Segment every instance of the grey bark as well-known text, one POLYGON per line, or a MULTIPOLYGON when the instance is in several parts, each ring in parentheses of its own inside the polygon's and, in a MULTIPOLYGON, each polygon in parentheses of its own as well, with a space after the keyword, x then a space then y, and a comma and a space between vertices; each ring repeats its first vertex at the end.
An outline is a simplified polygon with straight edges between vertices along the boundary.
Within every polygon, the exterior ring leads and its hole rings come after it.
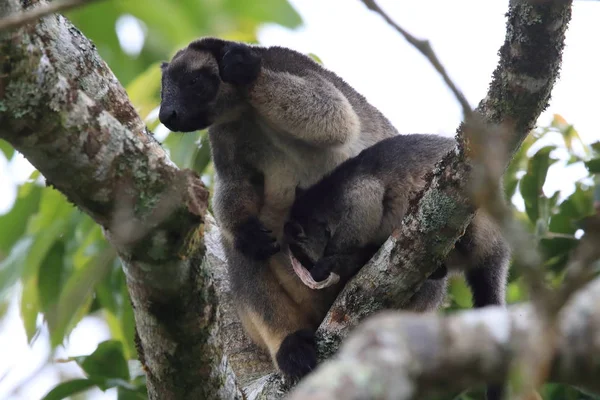
MULTIPOLYGON (((305 378, 289 396, 290 400, 381 399, 408 400, 461 391, 465 388, 496 381, 501 378, 517 355, 531 346, 543 335, 546 324, 537 314, 532 304, 523 304, 508 308, 496 307, 458 312, 450 316, 442 317, 431 314, 416 314, 386 311, 368 319, 351 333, 342 345, 338 354, 326 362, 314 373, 305 378)), ((600 364, 592 361, 600 358, 600 278, 579 291, 564 308, 559 317, 558 343, 550 374, 552 381, 567 383, 600 392, 600 364)))
MULTIPOLYGON (((160 145, 147 130, 129 101, 124 90, 88 40, 62 16, 45 17, 38 24, 2 34, 0 41, 0 137, 8 141, 30 161, 45 177, 48 185, 52 185, 105 229, 106 235, 117 250, 122 261, 133 306, 138 336, 138 355, 146 368, 149 394, 151 399, 211 398, 242 398, 223 350, 220 328, 219 293, 209 269, 197 267, 204 256, 203 231, 209 193, 195 173, 178 169, 168 158, 160 145)), ((22 10, 19 1, 10 1, 0 4, 0 17, 22 10)))

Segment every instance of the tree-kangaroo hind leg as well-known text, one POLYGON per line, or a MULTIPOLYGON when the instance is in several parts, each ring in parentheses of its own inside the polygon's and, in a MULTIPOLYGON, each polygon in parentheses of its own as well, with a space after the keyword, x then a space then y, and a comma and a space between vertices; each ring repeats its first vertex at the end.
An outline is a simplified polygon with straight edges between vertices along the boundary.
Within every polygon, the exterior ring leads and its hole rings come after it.
MULTIPOLYGON (((505 296, 510 257, 510 249, 499 228, 483 211, 479 210, 463 237, 457 242, 456 249, 467 260, 468 266, 466 273, 466 279, 472 291, 474 307, 479 308, 489 306, 505 306, 505 296)), ((502 400, 505 393, 505 384, 495 384, 487 387, 486 394, 487 400, 502 400)))

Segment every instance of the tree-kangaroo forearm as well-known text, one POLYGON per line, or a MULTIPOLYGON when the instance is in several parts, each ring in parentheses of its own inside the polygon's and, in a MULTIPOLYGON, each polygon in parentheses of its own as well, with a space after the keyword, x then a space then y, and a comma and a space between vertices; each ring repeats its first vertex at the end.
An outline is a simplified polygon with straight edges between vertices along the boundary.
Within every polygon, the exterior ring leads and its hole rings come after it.
POLYGON ((227 236, 234 234, 240 225, 250 219, 258 217, 262 204, 262 193, 250 182, 246 180, 228 180, 219 182, 213 196, 213 210, 221 228, 227 236))
POLYGON ((218 184, 213 200, 215 214, 219 223, 223 228, 224 237, 230 242, 237 251, 253 260, 266 260, 279 251, 280 247, 272 233, 259 218, 259 213, 263 205, 263 188, 250 180, 227 180, 218 184))
POLYGON ((248 91, 249 100, 251 104, 263 118, 276 129, 289 134, 307 143, 320 147, 344 145, 351 142, 358 136, 361 127, 359 117, 346 97, 332 84, 316 74, 312 74, 302 77, 285 72, 276 72, 263 68, 256 81, 248 91))

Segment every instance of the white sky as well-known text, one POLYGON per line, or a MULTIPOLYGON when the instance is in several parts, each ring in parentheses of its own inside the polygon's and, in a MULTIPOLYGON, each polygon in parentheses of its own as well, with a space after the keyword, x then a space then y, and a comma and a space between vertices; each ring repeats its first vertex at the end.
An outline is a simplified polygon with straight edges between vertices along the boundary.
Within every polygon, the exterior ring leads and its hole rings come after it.
MULTIPOLYGON (((387 116, 402 133, 426 132, 453 135, 461 117, 460 108, 435 71, 421 55, 375 14, 371 13, 357 0, 290 0, 304 20, 304 26, 294 32, 277 26, 267 26, 260 30, 259 38, 263 45, 282 45, 319 56, 327 67, 341 76, 387 116)), ((448 72, 474 107, 484 96, 497 61, 497 52, 503 41, 507 1, 491 0, 434 0, 406 1, 380 0, 380 5, 402 26, 416 36, 428 39, 448 72)), ((600 139, 596 112, 600 109, 600 80, 597 75, 600 70, 600 55, 595 49, 600 32, 600 2, 576 1, 573 8, 573 18, 567 34, 567 46, 564 53, 561 78, 555 87, 551 104, 540 120, 543 125, 549 122, 553 113, 559 113, 575 126, 584 140, 589 143, 600 139)), ((59 376, 56 368, 47 369, 18 396, 9 397, 15 385, 36 369, 48 351, 44 336, 31 349, 27 345, 17 307, 13 305, 7 318, 0 323, 0 399, 38 399, 58 382, 59 376)), ((32 169, 21 156, 8 163, 0 154, 0 214, 11 208, 16 194, 14 184, 25 181, 32 169)), ((88 354, 95 349, 97 343, 108 338, 107 327, 96 319, 86 319, 78 326, 62 356, 88 354)), ((545 191, 549 193, 559 189, 567 194, 572 191, 572 181, 587 175, 581 166, 572 166, 567 169, 558 164, 551 169, 545 191)), ((129 39, 142 37, 143 33, 122 19, 119 26, 129 39)), ((116 399, 114 390, 103 394, 97 390, 94 399, 116 399)), ((74 373, 78 368, 60 367, 74 373)))

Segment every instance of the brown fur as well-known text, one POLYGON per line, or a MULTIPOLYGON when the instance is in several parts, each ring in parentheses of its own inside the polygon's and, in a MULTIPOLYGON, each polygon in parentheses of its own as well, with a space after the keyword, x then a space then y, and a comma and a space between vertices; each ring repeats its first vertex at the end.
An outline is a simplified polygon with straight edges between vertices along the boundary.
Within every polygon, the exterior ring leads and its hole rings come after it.
MULTIPOLYGON (((422 189, 425 183, 424 177, 442 157, 456 146, 454 139, 435 135, 399 135, 384 140, 364 150, 358 155, 346 161, 316 184, 305 190, 298 190, 295 202, 290 212, 290 219, 285 225, 285 243, 297 261, 295 265, 302 264, 310 273, 313 282, 323 282, 333 273, 339 276, 342 281, 350 279, 386 240, 395 229, 400 228, 412 194, 422 189)), ((505 304, 505 292, 510 254, 508 246, 499 228, 483 210, 477 210, 476 215, 444 262, 444 267, 451 271, 464 272, 472 292, 475 307, 505 304)), ((435 309, 441 305, 445 294, 446 277, 435 278, 436 270, 413 297, 408 307, 416 311, 427 311, 435 309)), ((502 386, 490 386, 488 390, 488 400, 500 400, 502 386)))
POLYGON ((252 46, 210 38, 206 38, 192 43, 176 54, 171 63, 163 65, 163 86, 160 119, 170 129, 176 131, 190 131, 209 127, 209 137, 216 174, 213 202, 215 216, 223 232, 223 238, 234 295, 243 324, 254 339, 267 348, 279 368, 292 377, 302 376, 313 365, 312 355, 307 360, 296 361, 307 355, 298 349, 298 357, 284 354, 289 350, 295 352, 295 343, 309 343, 306 331, 313 331, 321 321, 343 284, 317 291, 306 288, 293 272, 287 255, 277 251, 283 235, 283 226, 295 197, 296 186, 309 187, 345 160, 358 154, 362 149, 397 133, 387 119, 338 76, 322 67, 307 56, 285 48, 252 46), (284 339, 286 351, 279 352, 284 339))
MULTIPOLYGON (((423 188, 425 174, 433 169, 433 165, 456 146, 454 139, 433 135, 402 135, 387 139, 365 150, 355 157, 343 163, 319 182, 305 191, 300 190, 290 214, 290 220, 286 225, 285 241, 299 261, 307 264, 315 281, 323 281, 331 271, 346 279, 351 278, 362 265, 359 258, 354 264, 347 256, 367 248, 378 249, 396 228, 400 227, 412 195, 423 188)), ((444 265, 452 271, 467 271, 467 278, 472 287, 476 305, 504 304, 505 292, 509 255, 508 247, 499 228, 484 211, 479 209, 462 238, 457 242, 456 247, 447 257, 444 265)), ((414 305, 421 309, 436 308, 440 303, 429 305, 414 305)))

